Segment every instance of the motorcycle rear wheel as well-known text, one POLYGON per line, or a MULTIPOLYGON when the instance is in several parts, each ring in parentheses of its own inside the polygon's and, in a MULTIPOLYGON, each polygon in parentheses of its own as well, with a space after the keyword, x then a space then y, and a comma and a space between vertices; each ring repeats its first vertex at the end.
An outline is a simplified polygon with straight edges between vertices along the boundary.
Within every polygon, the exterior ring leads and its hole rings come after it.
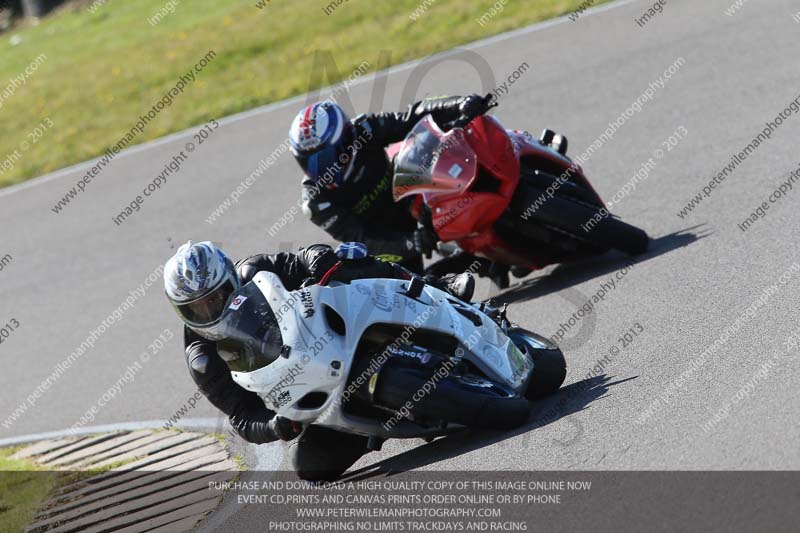
POLYGON ((381 369, 378 383, 374 394, 375 402, 385 407, 400 411, 407 403, 411 404, 410 410, 415 420, 420 421, 453 423, 475 428, 505 430, 520 426, 527 421, 529 413, 529 405, 527 400, 484 378, 476 376, 458 376, 450 374, 435 382, 435 386, 428 392, 425 384, 432 383, 433 373, 428 369, 388 364, 381 369))
MULTIPOLYGON (((521 231, 525 232, 524 226, 544 224, 558 231, 562 231, 579 240, 587 242, 600 248, 618 250, 633 256, 642 254, 647 251, 650 239, 645 231, 624 222, 608 213, 604 217, 601 208, 583 202, 573 197, 556 194, 551 198, 545 194, 545 190, 535 186, 524 175, 510 207, 515 224, 522 226, 521 231), (522 216, 534 205, 539 206, 527 219, 522 216), (587 231, 583 228, 592 220, 595 221, 587 231)), ((540 228, 531 227, 530 232, 542 231, 540 228)), ((555 177, 550 176, 554 182, 555 177)))

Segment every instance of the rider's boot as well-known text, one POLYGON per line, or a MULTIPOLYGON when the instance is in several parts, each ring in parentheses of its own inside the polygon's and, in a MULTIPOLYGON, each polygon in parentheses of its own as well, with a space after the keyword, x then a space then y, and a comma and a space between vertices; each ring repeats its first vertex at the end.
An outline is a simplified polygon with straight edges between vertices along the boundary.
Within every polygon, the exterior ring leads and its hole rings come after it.
POLYGON ((368 451, 368 437, 341 432, 311 424, 299 438, 291 442, 287 448, 292 463, 300 479, 317 482, 322 481, 335 481, 368 451))
POLYGON ((510 269, 510 273, 516 278, 522 278, 530 274, 533 271, 529 268, 516 266, 512 266, 510 269))

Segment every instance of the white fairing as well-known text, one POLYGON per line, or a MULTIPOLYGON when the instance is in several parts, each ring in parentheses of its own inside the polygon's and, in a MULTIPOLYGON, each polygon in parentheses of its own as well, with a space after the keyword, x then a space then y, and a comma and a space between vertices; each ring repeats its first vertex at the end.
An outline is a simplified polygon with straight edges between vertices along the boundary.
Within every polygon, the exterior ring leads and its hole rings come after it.
POLYGON ((463 357, 472 361, 494 380, 522 393, 533 368, 532 358, 518 350, 496 323, 473 307, 457 301, 446 293, 427 285, 416 300, 405 295, 409 281, 387 279, 367 279, 329 286, 314 285, 297 291, 286 291, 278 277, 271 273, 261 272, 253 278, 277 317, 284 343, 290 350, 268 366, 252 372, 232 372, 233 379, 243 387, 260 395, 268 408, 289 419, 357 432, 367 430, 354 428, 353 423, 340 412, 339 404, 360 338, 366 329, 375 323, 396 324, 407 327, 412 334, 417 328, 441 332, 460 340, 464 352, 463 357), (312 408, 301 408, 298 404, 303 397, 312 392, 323 392, 328 396, 323 405, 312 408), (326 317, 326 306, 343 318, 346 328, 345 336, 333 331, 326 317), (456 309, 460 305, 474 316, 480 316, 482 325, 477 327, 456 309))

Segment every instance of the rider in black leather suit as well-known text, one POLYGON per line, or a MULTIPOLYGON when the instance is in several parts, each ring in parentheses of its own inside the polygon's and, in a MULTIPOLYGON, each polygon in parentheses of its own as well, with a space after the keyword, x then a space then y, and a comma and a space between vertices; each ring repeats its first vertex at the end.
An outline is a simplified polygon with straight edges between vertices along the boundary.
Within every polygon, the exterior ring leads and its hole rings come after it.
MULTIPOLYGON (((218 353, 215 341, 206 339, 185 326, 184 333, 186 358, 190 374, 200 390, 214 406, 229 416, 230 423, 242 438, 252 443, 268 443, 279 439, 287 441, 294 440, 304 429, 297 423, 275 415, 254 392, 246 390, 233 381, 228 367, 218 353)), ((341 260, 328 245, 312 245, 296 253, 262 254, 251 256, 236 263, 236 270, 242 285, 250 281, 257 272, 265 271, 277 274, 287 290, 296 290, 304 284, 317 282, 327 273, 328 279, 342 282, 366 278, 410 279, 410 273, 399 265, 378 260, 372 257, 356 260, 341 260)), ((294 467, 301 478, 311 480, 335 480, 367 451, 367 437, 338 432, 317 426, 311 426, 289 448, 294 467)), ((467 301, 471 298, 475 283, 470 277, 461 276, 441 279, 427 277, 425 281, 467 301)))
MULTIPOLYGON (((410 105, 404 113, 361 114, 351 121, 355 149, 349 169, 337 184, 320 176, 322 169, 308 170, 308 157, 327 145, 303 151, 293 146, 295 157, 307 173, 302 183, 303 210, 313 223, 325 230, 339 242, 355 241, 365 243, 372 254, 398 263, 420 274, 423 268, 422 255, 429 257, 438 240, 432 229, 419 225, 411 213, 409 199, 394 203, 392 196, 393 166, 385 151, 388 145, 403 140, 421 118, 429 114, 439 126, 446 131, 452 122, 463 117, 473 118, 487 111, 491 104, 491 98, 472 95, 464 97, 429 98, 410 105)), ((290 139, 304 140, 316 134, 308 126, 314 122, 307 117, 318 112, 314 104, 301 111, 290 132, 290 139)), ((336 116, 346 120, 342 110, 333 104, 336 110, 336 116)), ((463 271, 463 267, 448 272, 463 271)))

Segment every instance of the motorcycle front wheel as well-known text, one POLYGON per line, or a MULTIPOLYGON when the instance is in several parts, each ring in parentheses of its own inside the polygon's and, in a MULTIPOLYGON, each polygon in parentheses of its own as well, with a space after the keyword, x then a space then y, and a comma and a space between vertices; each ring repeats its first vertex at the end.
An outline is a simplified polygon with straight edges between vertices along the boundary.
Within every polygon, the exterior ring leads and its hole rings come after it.
POLYGON ((526 397, 530 400, 536 400, 544 398, 557 392, 565 380, 567 370, 565 357, 561 350, 551 341, 534 333, 519 327, 513 327, 507 332, 508 338, 524 353, 530 355, 534 363, 534 368, 526 392, 526 397))
MULTIPOLYGON (((517 226, 522 232, 526 231, 525 225, 532 225, 530 233, 541 232, 541 224, 602 249, 615 249, 630 255, 640 255, 647 251, 650 239, 645 231, 624 222, 598 207, 584 202, 571 196, 556 194, 550 198, 541 187, 533 186, 531 181, 523 176, 509 210, 517 226)), ((549 176, 554 182, 556 177, 549 176)))

